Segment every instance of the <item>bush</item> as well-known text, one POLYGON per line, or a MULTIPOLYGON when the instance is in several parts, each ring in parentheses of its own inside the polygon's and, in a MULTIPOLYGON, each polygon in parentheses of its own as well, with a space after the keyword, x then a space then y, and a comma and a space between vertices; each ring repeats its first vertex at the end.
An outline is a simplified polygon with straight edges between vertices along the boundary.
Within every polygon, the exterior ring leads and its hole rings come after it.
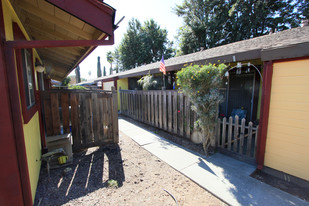
POLYGON ((197 120, 195 123, 195 127, 201 129, 203 136, 203 147, 205 152, 208 153, 209 146, 215 146, 215 137, 214 130, 218 116, 218 107, 219 103, 223 100, 223 96, 220 94, 219 89, 222 84, 223 77, 227 67, 224 63, 217 66, 214 64, 209 64, 207 65, 191 65, 184 68, 181 71, 177 72, 177 83, 186 95, 190 97, 190 100, 192 104, 192 108, 197 114, 197 120))
POLYGON ((69 88, 67 89, 78 90, 88 90, 86 87, 77 85, 69 85, 69 88))
POLYGON ((141 85, 143 89, 144 90, 148 90, 152 87, 155 87, 157 83, 157 81, 153 79, 152 75, 150 73, 144 76, 140 79, 137 81, 139 85, 141 85))

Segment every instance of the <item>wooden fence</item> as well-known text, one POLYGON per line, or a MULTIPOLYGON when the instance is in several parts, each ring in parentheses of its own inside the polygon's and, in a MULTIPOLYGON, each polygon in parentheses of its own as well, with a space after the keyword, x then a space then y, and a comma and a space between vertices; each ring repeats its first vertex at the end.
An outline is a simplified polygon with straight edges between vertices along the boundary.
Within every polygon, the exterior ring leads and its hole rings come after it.
MULTIPOLYGON (((153 126, 188 139, 192 139, 193 133, 194 123, 196 120, 196 113, 191 110, 191 104, 189 98, 182 93, 174 90, 156 90, 152 91, 130 90, 120 90, 120 113, 136 120, 153 126)), ((254 158, 256 150, 256 140, 258 127, 254 127, 252 122, 250 122, 246 125, 246 119, 242 119, 240 124, 237 115, 234 120, 230 116, 228 123, 224 117, 221 121, 219 118, 216 128, 216 144, 218 148, 230 151, 247 157, 254 158)))
POLYGON ((136 120, 146 123, 164 130, 190 139, 190 132, 196 118, 194 114, 191 110, 190 101, 183 93, 179 93, 175 90, 153 91, 127 90, 120 90, 120 113, 130 117, 136 120))
POLYGON ((228 123, 226 116, 221 121, 219 118, 216 128, 216 145, 219 150, 222 149, 233 152, 239 155, 254 159, 255 158, 257 142, 258 126, 253 126, 252 121, 247 124, 245 119, 239 120, 238 116, 233 117, 229 117, 228 123))
POLYGON ((115 90, 111 92, 96 90, 98 91, 76 90, 48 90, 41 93, 43 116, 47 136, 52 136, 72 132, 73 140, 73 148, 78 149, 101 145, 105 143, 118 143, 119 139, 118 132, 118 126, 117 93, 115 90))

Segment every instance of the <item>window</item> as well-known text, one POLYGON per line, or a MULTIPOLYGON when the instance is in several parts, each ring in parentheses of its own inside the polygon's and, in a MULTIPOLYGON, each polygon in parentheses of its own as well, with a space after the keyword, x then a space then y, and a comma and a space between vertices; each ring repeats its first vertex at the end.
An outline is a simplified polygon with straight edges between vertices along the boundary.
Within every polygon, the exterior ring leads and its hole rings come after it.
POLYGON ((22 56, 22 65, 24 84, 25 93, 26 105, 27 109, 29 109, 34 106, 35 102, 34 85, 32 67, 33 69, 31 57, 32 59, 32 57, 29 51, 30 50, 23 49, 21 50, 22 56))
MULTIPOLYGON (((16 63, 18 74, 18 80, 20 96, 22 112, 23 119, 25 124, 29 122, 33 116, 37 111, 37 107, 35 98, 35 94, 36 90, 34 78, 33 52, 32 49, 15 49, 16 59, 16 63)), ((19 27, 16 23, 13 24, 14 38, 16 40, 26 40, 26 39, 19 27)))

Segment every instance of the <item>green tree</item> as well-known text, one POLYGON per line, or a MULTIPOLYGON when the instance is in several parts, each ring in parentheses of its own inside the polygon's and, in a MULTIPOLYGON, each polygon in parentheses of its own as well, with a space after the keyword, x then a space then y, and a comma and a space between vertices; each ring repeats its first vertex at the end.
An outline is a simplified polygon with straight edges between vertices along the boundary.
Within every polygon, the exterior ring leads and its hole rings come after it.
POLYGON ((101 66, 100 62, 100 58, 98 55, 97 69, 97 77, 101 77, 102 75, 101 66))
POLYGON ((177 52, 176 56, 178 56, 195 52, 199 50, 201 46, 198 39, 197 38, 194 34, 189 26, 185 25, 185 26, 179 28, 178 36, 180 51, 177 52))
POLYGON ((81 82, 80 69, 79 65, 78 65, 75 70, 76 78, 76 83, 80 83, 81 82))
POLYGON ((62 81, 61 86, 68 86, 71 80, 71 78, 69 77, 67 77, 62 81))
POLYGON ((108 51, 106 55, 107 61, 108 62, 110 63, 110 74, 112 74, 111 70, 112 72, 112 64, 114 60, 113 58, 113 54, 110 50, 109 53, 108 51))
POLYGON ((103 76, 106 76, 106 69, 104 65, 103 72, 103 76))
POLYGON ((122 68, 120 53, 118 48, 116 48, 113 53, 113 57, 115 65, 115 70, 117 74, 119 71, 122 71, 122 68))
POLYGON ((217 0, 185 0, 181 5, 177 5, 175 9, 176 14, 184 19, 186 27, 179 30, 178 37, 183 54, 194 52, 199 50, 200 47, 209 48, 263 35, 276 30, 278 31, 299 26, 301 19, 305 18, 306 14, 305 10, 307 1, 301 0, 217 0))
POLYGON ((175 55, 174 49, 172 48, 172 44, 167 38, 167 32, 165 29, 161 29, 159 25, 153 20, 145 21, 143 26, 137 19, 132 19, 129 23, 129 27, 119 47, 117 48, 120 59, 121 65, 121 70, 126 70, 134 68, 142 65, 147 64, 158 61, 162 58, 162 54, 164 54, 165 60, 175 55))
POLYGON ((141 59, 142 53, 142 41, 140 37, 141 25, 141 23, 136 19, 132 19, 128 24, 128 29, 126 33, 125 33, 121 43, 118 48, 119 50, 121 62, 124 70, 127 70, 138 66, 142 64, 142 57, 141 59))
POLYGON ((297 5, 298 11, 297 9, 298 15, 299 17, 297 18, 305 19, 309 19, 309 1, 307 0, 299 0, 297 1, 297 5))

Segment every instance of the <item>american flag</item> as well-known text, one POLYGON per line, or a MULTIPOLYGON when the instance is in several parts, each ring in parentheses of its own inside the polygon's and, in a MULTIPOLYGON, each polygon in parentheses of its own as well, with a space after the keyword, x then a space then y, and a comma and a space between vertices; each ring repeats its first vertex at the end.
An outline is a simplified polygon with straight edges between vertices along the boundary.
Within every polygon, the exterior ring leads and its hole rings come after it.
POLYGON ((160 64, 160 71, 163 72, 164 75, 166 75, 166 70, 164 60, 163 54, 162 57, 160 64))

